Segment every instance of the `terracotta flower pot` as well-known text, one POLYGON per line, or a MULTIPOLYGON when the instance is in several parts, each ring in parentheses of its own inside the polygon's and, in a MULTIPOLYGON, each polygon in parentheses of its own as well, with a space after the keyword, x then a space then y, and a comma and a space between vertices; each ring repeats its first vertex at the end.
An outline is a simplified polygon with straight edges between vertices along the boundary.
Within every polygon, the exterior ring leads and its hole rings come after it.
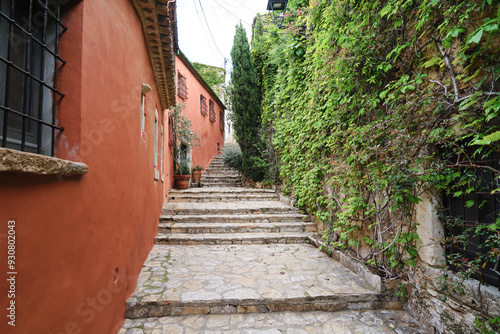
POLYGON ((189 180, 191 176, 189 175, 174 175, 174 188, 177 189, 181 190, 183 189, 187 189, 189 185, 189 180))
POLYGON ((201 177, 202 173, 202 171, 200 170, 193 170, 192 173, 193 180, 192 181, 193 183, 197 183, 200 182, 201 177))

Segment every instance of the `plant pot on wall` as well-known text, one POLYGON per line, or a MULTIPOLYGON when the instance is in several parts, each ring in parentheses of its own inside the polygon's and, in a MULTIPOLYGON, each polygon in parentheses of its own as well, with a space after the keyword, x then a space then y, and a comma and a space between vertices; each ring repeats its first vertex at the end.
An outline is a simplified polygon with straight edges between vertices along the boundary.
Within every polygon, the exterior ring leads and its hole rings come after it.
POLYGON ((189 175, 174 175, 174 188, 179 190, 186 189, 189 187, 189 180, 191 176, 189 175))
POLYGON ((199 165, 198 165, 192 169, 192 173, 193 181, 191 182, 195 183, 199 183, 201 179, 202 171, 205 169, 199 165))
POLYGON ((201 179, 202 171, 200 170, 193 170, 192 173, 193 180, 191 181, 194 183, 199 183, 201 179))

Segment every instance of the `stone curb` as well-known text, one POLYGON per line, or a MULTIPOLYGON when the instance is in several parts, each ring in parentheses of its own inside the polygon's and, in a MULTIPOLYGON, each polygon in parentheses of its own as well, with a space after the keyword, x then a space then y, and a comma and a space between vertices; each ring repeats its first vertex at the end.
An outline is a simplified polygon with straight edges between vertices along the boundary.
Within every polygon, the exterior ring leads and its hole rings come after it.
POLYGON ((326 245, 321 241, 311 236, 308 237, 308 238, 312 244, 323 252, 329 255, 334 259, 360 277, 372 288, 379 293, 384 292, 384 287, 381 277, 377 275, 372 273, 362 264, 349 257, 343 253, 330 247, 326 245))
MULTIPOLYGON (((371 296, 366 300, 337 301, 327 300, 317 300, 312 301, 298 300, 291 302, 269 302, 247 301, 241 304, 236 304, 229 301, 221 301, 217 303, 212 302, 208 303, 167 303, 163 305, 161 303, 149 302, 132 303, 127 302, 126 318, 133 319, 153 317, 190 315, 195 314, 236 314, 280 312, 286 311, 301 312, 310 312, 315 311, 332 312, 348 310, 376 310, 380 309, 393 310, 401 310, 401 302, 370 300, 377 297, 371 296)), ((359 297, 357 299, 364 299, 359 297)))

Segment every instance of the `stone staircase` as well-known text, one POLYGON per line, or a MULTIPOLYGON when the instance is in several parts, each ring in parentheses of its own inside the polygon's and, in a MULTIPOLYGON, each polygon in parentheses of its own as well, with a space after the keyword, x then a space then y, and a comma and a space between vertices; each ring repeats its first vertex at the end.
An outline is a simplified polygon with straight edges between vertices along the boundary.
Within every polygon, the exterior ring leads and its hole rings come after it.
POLYGON ((173 190, 163 208, 155 244, 144 265, 138 280, 136 290, 127 302, 126 320, 119 334, 144 333, 293 333, 395 333, 394 328, 398 328, 398 333, 421 333, 403 311, 379 311, 385 308, 400 308, 399 302, 390 301, 367 285, 365 281, 310 244, 310 237, 317 227, 297 210, 279 201, 279 196, 273 190, 215 186, 204 188, 192 188, 181 191, 173 190), (312 330, 305 330, 305 324, 311 325, 312 330), (337 324, 329 324, 329 318, 337 324), (345 323, 346 317, 353 320, 345 323), (338 326, 328 330, 328 326, 338 326))
POLYGON ((155 240, 155 244, 169 244, 192 245, 196 244, 215 245, 237 244, 248 243, 252 244, 291 243, 307 243, 309 235, 316 230, 315 224, 306 221, 307 217, 295 209, 279 201, 278 196, 273 190, 257 189, 209 187, 210 188, 192 188, 186 191, 172 191, 169 196, 170 201, 164 205, 160 219, 159 232, 155 240))
POLYGON ((223 155, 216 155, 211 161, 208 168, 203 172, 200 182, 203 187, 236 187, 241 186, 241 174, 237 170, 230 168, 224 166, 223 159, 223 155))

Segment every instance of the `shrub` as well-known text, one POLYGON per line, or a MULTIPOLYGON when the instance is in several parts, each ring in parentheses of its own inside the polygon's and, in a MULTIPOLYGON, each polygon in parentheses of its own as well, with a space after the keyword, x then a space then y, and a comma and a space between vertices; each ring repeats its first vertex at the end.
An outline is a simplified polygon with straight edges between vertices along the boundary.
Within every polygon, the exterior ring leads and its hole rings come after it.
POLYGON ((180 165, 181 175, 190 175, 190 169, 187 163, 183 162, 180 165))
POLYGON ((235 146, 226 146, 225 151, 224 149, 223 159, 224 165, 227 167, 233 168, 241 172, 242 168, 242 153, 239 147, 235 146))

